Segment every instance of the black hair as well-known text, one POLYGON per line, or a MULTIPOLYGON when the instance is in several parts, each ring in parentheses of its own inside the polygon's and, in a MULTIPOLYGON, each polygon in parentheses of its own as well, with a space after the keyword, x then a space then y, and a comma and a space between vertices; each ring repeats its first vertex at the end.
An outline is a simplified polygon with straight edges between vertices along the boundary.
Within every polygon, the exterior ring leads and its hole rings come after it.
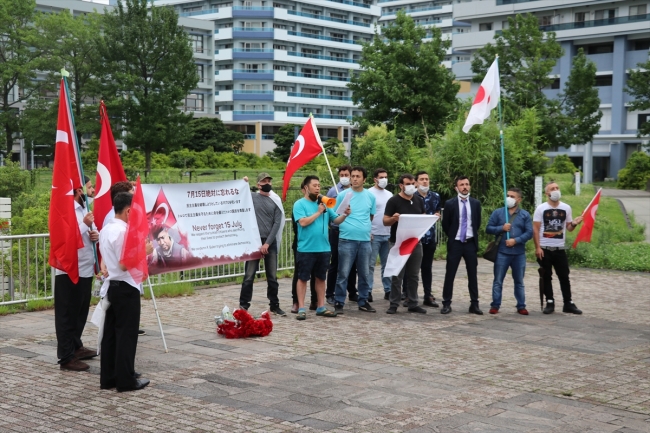
POLYGON ((119 214, 123 212, 125 208, 131 206, 133 194, 126 192, 118 192, 112 200, 115 214, 119 214))
POLYGON ((314 175, 309 175, 307 176, 306 176, 302 183, 302 188, 303 188, 309 184, 312 180, 315 180, 320 181, 319 177, 314 175))
POLYGON ((454 184, 455 188, 457 186, 459 181, 464 180, 468 180, 470 179, 466 176, 460 175, 462 176, 457 176, 455 179, 454 184))
POLYGON ((515 187, 511 187, 507 190, 510 191, 514 192, 518 194, 520 198, 522 197, 522 193, 521 189, 515 187))
POLYGON ((398 182, 399 184, 403 184, 404 179, 415 180, 414 176, 410 174, 406 173, 404 174, 403 174, 399 177, 398 182))
POLYGON ((350 171, 350 172, 355 171, 359 171, 362 173, 364 181, 367 177, 367 171, 364 167, 360 166, 354 166, 350 171))
POLYGON ((347 171, 351 172, 352 168, 350 165, 343 165, 338 168, 338 171, 339 175, 341 171, 347 171))
POLYGON ((428 173, 427 172, 422 170, 423 171, 417 171, 419 172, 415 173, 414 177, 416 181, 419 180, 419 176, 423 175, 427 175, 428 177, 428 173))
POLYGON ((162 225, 158 225, 153 228, 152 233, 156 241, 162 231, 168 231, 168 229, 166 226, 162 225))
POLYGON ((378 168, 374 170, 373 174, 373 178, 377 178, 379 174, 384 173, 388 174, 387 173, 387 169, 386 171, 384 168, 378 168))
POLYGON ((133 185, 128 181, 119 181, 121 182, 117 182, 110 187, 111 199, 113 203, 117 194, 123 192, 130 193, 133 189, 133 185))

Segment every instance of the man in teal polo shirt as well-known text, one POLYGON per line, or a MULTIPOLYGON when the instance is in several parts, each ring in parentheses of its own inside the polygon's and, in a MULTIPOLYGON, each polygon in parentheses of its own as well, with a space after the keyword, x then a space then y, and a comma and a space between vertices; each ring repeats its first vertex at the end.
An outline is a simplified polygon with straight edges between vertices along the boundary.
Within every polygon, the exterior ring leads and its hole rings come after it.
POLYGON ((370 286, 369 264, 372 250, 371 241, 371 223, 376 210, 376 201, 375 196, 363 187, 368 173, 364 167, 356 166, 351 169, 351 188, 340 193, 337 197, 337 207, 349 195, 351 195, 349 205, 351 212, 349 217, 339 225, 339 241, 338 250, 339 256, 337 278, 335 293, 335 310, 338 314, 342 314, 346 297, 348 279, 352 266, 356 261, 358 277, 358 307, 360 311, 371 312, 377 311, 368 303, 368 297, 370 286))
POLYGON ((294 204, 293 211, 294 220, 297 222, 298 236, 296 263, 296 270, 298 274, 297 288, 298 311, 297 320, 306 320, 306 310, 304 304, 307 283, 313 274, 315 278, 315 288, 317 296, 317 305, 316 315, 326 317, 336 317, 336 313, 325 308, 325 280, 328 268, 331 251, 328 236, 328 229, 330 222, 341 224, 350 214, 349 207, 344 214, 339 216, 333 210, 328 208, 319 200, 320 190, 320 184, 318 176, 307 176, 303 182, 305 192, 305 196, 294 204))

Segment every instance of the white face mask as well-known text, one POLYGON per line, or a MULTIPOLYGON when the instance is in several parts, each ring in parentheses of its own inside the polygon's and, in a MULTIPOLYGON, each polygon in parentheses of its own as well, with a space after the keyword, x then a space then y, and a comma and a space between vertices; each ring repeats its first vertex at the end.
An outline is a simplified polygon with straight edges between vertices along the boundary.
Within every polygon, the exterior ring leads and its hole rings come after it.
POLYGON ((559 201, 561 197, 561 193, 559 190, 555 190, 550 193, 550 199, 555 202, 559 201))
POLYGON ((422 194, 426 194, 429 190, 429 187, 427 186, 419 186, 418 189, 422 194))
POLYGON ((415 185, 406 185, 404 188, 404 194, 408 196, 411 196, 416 193, 417 189, 415 185))
POLYGON ((348 177, 340 177, 340 181, 341 185, 346 186, 348 186, 350 183, 350 178, 348 177))
POLYGON ((515 199, 511 197, 507 197, 506 202, 507 206, 509 209, 515 207, 516 205, 516 201, 515 199))
POLYGON ((383 179, 378 179, 377 186, 378 184, 378 187, 383 189, 387 186, 388 182, 387 178, 381 178, 383 179))
POLYGON ((458 196, 463 199, 467 199, 470 195, 469 191, 467 194, 463 194, 459 192, 458 191, 458 196))

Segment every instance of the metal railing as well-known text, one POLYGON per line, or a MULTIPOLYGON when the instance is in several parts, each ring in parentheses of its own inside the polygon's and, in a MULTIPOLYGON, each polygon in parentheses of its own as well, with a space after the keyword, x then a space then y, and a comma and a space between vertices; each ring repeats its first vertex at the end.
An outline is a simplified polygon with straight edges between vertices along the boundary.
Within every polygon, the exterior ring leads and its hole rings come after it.
POLYGON ((23 303, 33 300, 53 299, 54 274, 48 263, 49 253, 49 234, 0 236, 0 305, 23 303))

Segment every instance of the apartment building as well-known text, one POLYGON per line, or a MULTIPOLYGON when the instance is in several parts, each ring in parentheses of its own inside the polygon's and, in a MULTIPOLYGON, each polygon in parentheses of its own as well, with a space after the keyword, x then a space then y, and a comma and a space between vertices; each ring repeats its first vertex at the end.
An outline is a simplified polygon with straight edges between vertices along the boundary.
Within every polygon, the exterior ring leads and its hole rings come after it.
MULTIPOLYGON (((562 154, 568 154, 579 167, 583 168, 586 182, 608 178, 616 178, 619 170, 623 168, 630 154, 640 148, 642 143, 647 143, 647 138, 636 138, 638 126, 650 117, 650 110, 640 112, 629 109, 629 103, 633 98, 624 91, 629 70, 637 69, 637 64, 648 60, 650 45, 650 1, 645 0, 480 0, 455 0, 453 7, 454 20, 468 23, 467 32, 453 34, 453 50, 460 52, 471 53, 493 40, 494 34, 506 28, 508 17, 518 14, 531 13, 538 17, 540 28, 545 31, 554 31, 565 52, 552 72, 555 80, 552 86, 544 92, 552 98, 562 91, 570 72, 573 58, 579 48, 583 48, 587 55, 597 66, 597 85, 603 114, 600 131, 594 138, 593 143, 554 149, 546 154, 550 157, 562 154)), ((471 61, 467 60, 453 63, 452 69, 459 80, 471 80, 471 61)))
POLYGON ((214 31, 214 100, 215 112, 226 125, 245 134, 244 151, 263 155, 274 148, 273 137, 281 126, 288 123, 303 124, 311 113, 316 120, 322 139, 336 138, 349 145, 352 132, 349 121, 355 115, 362 114, 353 105, 350 91, 346 88, 352 72, 359 69, 361 42, 370 40, 381 11, 375 0, 275 0, 271 1, 229 0, 155 0, 155 6, 168 5, 176 8, 181 17, 189 17, 211 23, 214 31))

